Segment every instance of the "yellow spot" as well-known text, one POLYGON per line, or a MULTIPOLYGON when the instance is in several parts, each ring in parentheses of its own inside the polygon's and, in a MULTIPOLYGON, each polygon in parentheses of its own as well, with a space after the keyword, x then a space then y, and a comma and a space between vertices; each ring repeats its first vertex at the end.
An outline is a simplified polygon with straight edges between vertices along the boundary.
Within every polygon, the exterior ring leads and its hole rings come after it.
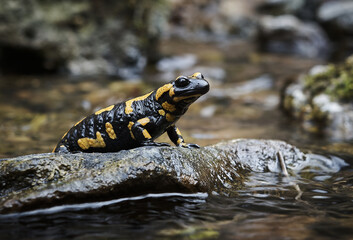
POLYGON ((176 102, 178 102, 182 100, 190 98, 199 97, 202 95, 200 94, 193 94, 195 95, 185 96, 175 97, 172 99, 176 102))
POLYGON ((136 98, 131 99, 127 101, 126 102, 125 113, 128 114, 132 113, 133 112, 132 103, 135 101, 140 101, 146 99, 152 92, 149 93, 144 95, 136 98))
POLYGON ((180 136, 181 136, 181 133, 179 129, 177 127, 176 129, 176 133, 180 136))
POLYGON ((146 139, 150 139, 151 137, 149 133, 145 128, 142 133, 143 133, 143 134, 146 139))
POLYGON ((114 131, 113 127, 111 123, 107 122, 105 125, 106 129, 106 131, 111 139, 116 139, 117 137, 114 131))
POLYGON ((172 112, 176 110, 176 109, 174 105, 167 103, 169 102, 164 102, 163 104, 162 102, 162 107, 166 110, 170 112, 172 112))
POLYGON ((169 122, 173 122, 175 120, 175 116, 169 113, 167 113, 166 116, 166 120, 169 122))
POLYGON ((202 74, 199 72, 198 72, 194 73, 194 74, 189 77, 191 78, 202 79, 202 74))
POLYGON ((165 116, 165 111, 163 109, 159 109, 161 110, 158 110, 158 113, 163 116, 165 116))
POLYGON ((96 134, 96 139, 88 138, 79 138, 77 142, 81 149, 86 150, 90 148, 91 147, 98 148, 102 148, 106 147, 106 145, 103 138, 102 137, 101 133, 97 131, 96 134))
POLYGON ((128 125, 129 131, 130 129, 130 134, 133 140, 134 139, 135 141, 135 138, 132 132, 132 129, 131 131, 133 124, 134 126, 134 122, 130 121, 128 125))
POLYGON ((146 117, 141 119, 140 119, 136 122, 138 122, 143 126, 144 126, 151 121, 150 120, 148 117, 146 117))
POLYGON ((131 129, 134 124, 134 122, 130 121, 128 125, 129 130, 131 130, 131 129))
POLYGON ((175 92, 174 93, 174 88, 172 87, 169 91, 169 95, 170 97, 174 96, 175 92))
POLYGON ((176 78, 176 80, 180 78, 181 77, 182 77, 184 76, 180 75, 176 78))
POLYGON ((170 82, 169 84, 166 84, 161 87, 157 89, 156 94, 156 100, 158 100, 163 94, 164 93, 170 90, 173 86, 170 82))
POLYGON ((97 111, 96 110, 95 115, 98 115, 102 113, 103 112, 112 110, 114 107, 114 105, 112 105, 110 106, 105 108, 97 111))
POLYGON ((184 141, 180 138, 178 138, 177 143, 179 145, 184 141))

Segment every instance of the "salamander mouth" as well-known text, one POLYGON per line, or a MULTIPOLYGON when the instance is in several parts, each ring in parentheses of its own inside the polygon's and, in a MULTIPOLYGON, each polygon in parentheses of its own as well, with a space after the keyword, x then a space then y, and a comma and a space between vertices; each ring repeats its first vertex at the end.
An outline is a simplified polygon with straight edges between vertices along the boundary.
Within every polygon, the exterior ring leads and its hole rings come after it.
POLYGON ((186 90, 183 92, 181 92, 179 96, 189 96, 198 95, 196 94, 202 95, 206 94, 209 90, 210 89, 209 85, 207 81, 203 81, 202 83, 198 83, 193 89, 186 90))
POLYGON ((179 95, 182 96, 186 96, 184 97, 189 96, 198 95, 202 95, 206 94, 209 90, 209 85, 206 89, 206 87, 198 89, 189 90, 184 92, 179 95))

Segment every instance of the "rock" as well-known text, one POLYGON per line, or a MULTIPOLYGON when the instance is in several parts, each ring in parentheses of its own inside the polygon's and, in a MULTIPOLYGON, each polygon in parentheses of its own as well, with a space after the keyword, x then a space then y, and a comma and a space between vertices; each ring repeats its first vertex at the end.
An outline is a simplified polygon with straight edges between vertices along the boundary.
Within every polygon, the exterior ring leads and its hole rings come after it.
POLYGON ((187 193, 200 192, 216 192, 220 194, 228 194, 237 189, 241 188, 244 181, 251 172, 262 172, 266 171, 281 172, 278 164, 276 155, 279 150, 282 154, 288 168, 295 170, 309 165, 310 156, 304 154, 296 148, 282 141, 268 140, 235 140, 199 149, 189 149, 174 147, 143 147, 115 153, 69 154, 56 154, 52 153, 29 155, 0 161, 0 212, 5 213, 50 207, 57 205, 105 200, 156 192, 183 192, 187 193))
POLYGON ((339 65, 317 66, 313 67, 308 75, 300 78, 295 82, 286 87, 282 96, 281 105, 283 109, 293 117, 300 120, 304 129, 311 132, 323 134, 334 140, 353 140, 353 56, 346 60, 345 64, 339 65))
POLYGON ((273 15, 294 14, 300 10, 305 4, 305 0, 266 0, 263 2, 261 2, 257 9, 258 9, 259 12, 272 15, 273 15))
POLYGON ((267 75, 269 74, 265 74, 253 79, 252 79, 239 83, 234 84, 225 88, 215 88, 211 89, 211 90, 206 97, 213 97, 221 99, 228 98, 234 99, 238 99, 242 96, 256 92, 264 91, 267 90, 272 89, 274 85, 274 81, 271 76, 267 75))
POLYGON ((344 34, 353 34, 353 2, 351 1, 337 0, 339 1, 328 1, 321 5, 317 12, 318 20, 322 23, 326 24, 330 24, 333 29, 336 33, 340 32, 344 34))
POLYGON ((329 42, 325 33, 316 23, 308 23, 300 21, 299 19, 291 15, 282 15, 277 17, 267 16, 263 17, 260 23, 258 37, 258 44, 262 50, 270 52, 295 55, 308 58, 327 58, 330 53, 329 51, 330 47, 329 42))
POLYGON ((266 0, 262 2, 257 6, 257 11, 262 14, 269 15, 273 15, 277 16, 290 14, 295 16, 302 20, 307 21, 316 21, 317 17, 317 11, 320 6, 328 0, 266 0))
POLYGON ((190 68, 195 65, 197 61, 197 57, 193 54, 183 54, 185 55, 175 56, 163 58, 157 62, 156 68, 160 71, 163 72, 171 72, 183 70, 190 68))
POLYGON ((80 1, 66 0, 62 1, 18 0, 7 1, 0 0, 0 73, 35 73, 66 72, 76 76, 100 74, 105 75, 111 75, 126 78, 133 78, 141 72, 146 63, 146 59, 155 57, 160 25, 162 21, 159 18, 165 7, 162 1, 152 1, 148 0, 123 2, 99 1, 80 1))
POLYGON ((257 26, 257 22, 255 18, 253 9, 255 4, 253 1, 231 0, 198 0, 194 1, 182 0, 174 0, 170 2, 171 7, 168 30, 166 35, 170 37, 177 37, 188 40, 192 39, 198 41, 223 41, 231 38, 250 39, 255 36, 257 26))
POLYGON ((347 57, 353 53, 353 2, 351 1, 337 0, 339 1, 328 1, 324 3, 318 8, 317 13, 317 18, 320 23, 325 29, 328 33, 331 39, 335 41, 337 46, 336 55, 341 56, 338 58, 347 57))

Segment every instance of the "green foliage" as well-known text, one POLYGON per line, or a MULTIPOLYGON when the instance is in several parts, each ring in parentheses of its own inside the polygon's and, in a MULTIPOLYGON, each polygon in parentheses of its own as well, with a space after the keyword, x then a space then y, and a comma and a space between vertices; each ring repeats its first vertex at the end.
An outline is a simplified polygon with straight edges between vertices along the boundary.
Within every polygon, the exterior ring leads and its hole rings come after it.
POLYGON ((305 89, 310 92, 311 98, 319 94, 325 93, 329 95, 334 99, 342 101, 353 101, 353 56, 352 56, 346 60, 346 62, 340 65, 334 65, 332 64, 327 67, 326 71, 313 75, 306 76, 305 81, 305 89))

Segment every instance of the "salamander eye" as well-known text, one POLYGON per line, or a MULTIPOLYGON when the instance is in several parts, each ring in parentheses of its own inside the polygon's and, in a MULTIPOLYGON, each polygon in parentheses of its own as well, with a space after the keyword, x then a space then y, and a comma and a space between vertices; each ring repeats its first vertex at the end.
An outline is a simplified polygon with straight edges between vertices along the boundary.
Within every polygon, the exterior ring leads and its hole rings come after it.
POLYGON ((182 77, 178 78, 175 82, 176 86, 179 87, 184 87, 188 85, 189 85, 190 81, 188 78, 184 77, 182 77))

